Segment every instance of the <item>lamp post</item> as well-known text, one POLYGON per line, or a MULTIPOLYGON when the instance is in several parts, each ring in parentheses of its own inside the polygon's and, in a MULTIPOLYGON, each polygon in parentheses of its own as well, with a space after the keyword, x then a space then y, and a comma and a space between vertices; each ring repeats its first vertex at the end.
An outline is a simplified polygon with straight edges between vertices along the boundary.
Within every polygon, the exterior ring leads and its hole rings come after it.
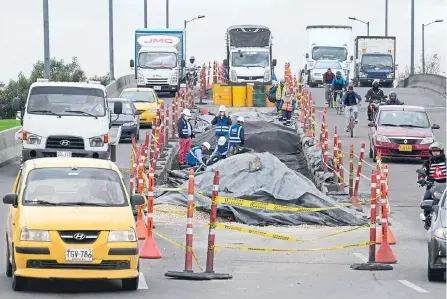
POLYGON ((349 17, 350 20, 354 20, 362 23, 367 25, 367 36, 371 35, 370 34, 369 31, 370 33, 369 27, 370 29, 369 25, 370 27, 370 23, 369 21, 367 22, 361 20, 356 18, 357 17, 349 17))
POLYGON ((109 66, 110 68, 109 73, 109 77, 111 81, 115 80, 114 73, 114 50, 113 31, 114 33, 113 24, 113 0, 109 0, 109 66))
POLYGON ((43 0, 43 14, 44 36, 44 77, 45 79, 49 79, 51 74, 50 75, 51 70, 50 67, 50 58, 49 37, 49 7, 48 0, 43 0))
POLYGON ((148 17, 147 12, 147 0, 144 0, 144 28, 147 28, 148 17))
MULTIPOLYGON (((184 20, 184 28, 185 34, 184 32, 185 43, 184 41, 185 45, 184 44, 185 51, 185 57, 186 55, 187 57, 186 50, 186 30, 187 24, 197 19, 205 18, 205 15, 200 15, 192 19, 188 20, 184 20)), ((186 57, 185 58, 186 61, 186 57)))
POLYGON ((166 28, 169 28, 169 0, 166 0, 166 28))
POLYGON ((385 0, 385 36, 388 36, 388 0, 385 0))
POLYGON ((443 22, 443 20, 436 20, 427 24, 422 24, 422 71, 424 74, 426 70, 425 67, 425 27, 426 27, 432 24, 436 23, 443 22))

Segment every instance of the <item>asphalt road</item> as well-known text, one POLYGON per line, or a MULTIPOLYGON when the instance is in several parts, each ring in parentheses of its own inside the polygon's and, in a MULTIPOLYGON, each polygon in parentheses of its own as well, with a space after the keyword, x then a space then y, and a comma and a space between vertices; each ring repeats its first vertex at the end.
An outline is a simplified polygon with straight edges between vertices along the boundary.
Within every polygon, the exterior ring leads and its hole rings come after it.
MULTIPOLYGON (((377 272, 362 272, 350 270, 349 264, 361 262, 367 256, 368 248, 362 247, 331 251, 276 253, 243 251, 223 249, 216 255, 216 271, 230 273, 235 277, 228 281, 206 281, 202 282, 173 280, 162 277, 167 270, 182 270, 184 265, 184 251, 157 237, 155 238, 164 257, 158 260, 141 260, 140 290, 133 292, 121 292, 119 282, 103 282, 35 281, 28 292, 18 293, 11 292, 11 280, 4 275, 0 275, 0 298, 108 298, 119 298, 123 296, 130 298, 210 298, 252 298, 269 299, 274 296, 278 298, 373 299, 379 298, 394 299, 426 299, 445 298, 446 283, 429 283, 426 276, 427 252, 426 233, 419 218, 419 203, 424 190, 417 188, 415 170, 422 161, 389 160, 390 178, 390 200, 392 208, 391 223, 398 244, 391 246, 398 260, 393 271, 377 272)), ((224 245, 281 248, 315 248, 368 241, 368 230, 364 229, 334 237, 298 244, 221 230, 217 230, 217 243, 224 245)), ((407 104, 415 104, 427 107, 432 122, 440 124, 442 129, 435 132, 437 138, 444 143, 446 134, 445 99, 416 89, 397 89, 399 96, 407 104)), ((329 234, 341 228, 304 227, 295 228, 258 228, 285 235, 306 238, 329 234)), ((156 220, 158 230, 183 244, 185 236, 185 220, 165 219, 156 220)), ((194 249, 202 265, 205 260, 207 232, 204 221, 194 220, 194 249)), ((351 140, 346 133, 340 132, 346 149, 351 141, 357 150, 362 142, 367 142, 367 124, 364 106, 361 110, 360 124, 356 126, 356 137, 351 140)), ((10 191, 19 166, 16 162, 0 169, 0 189, 4 194, 10 191)), ((123 143, 118 146, 118 165, 126 169, 129 164, 130 144, 123 143)), ((344 119, 331 111, 328 118, 329 125, 343 127, 344 119)), ((317 106, 323 107, 323 89, 311 89, 317 106)), ((0 206, 0 215, 5 219, 7 210, 5 206, 0 206)), ((0 258, 0 268, 5 269, 5 258, 0 258)), ((362 181, 363 190, 369 190, 368 182, 362 181)), ((357 88, 363 97, 367 89, 357 88)), ((0 231, 5 231, 5 222, 1 222, 0 231)), ((5 255, 4 245, 0 254, 5 255)), ((366 157, 367 162, 372 163, 371 159, 366 157)), ((370 171, 364 166, 364 172, 370 171)))

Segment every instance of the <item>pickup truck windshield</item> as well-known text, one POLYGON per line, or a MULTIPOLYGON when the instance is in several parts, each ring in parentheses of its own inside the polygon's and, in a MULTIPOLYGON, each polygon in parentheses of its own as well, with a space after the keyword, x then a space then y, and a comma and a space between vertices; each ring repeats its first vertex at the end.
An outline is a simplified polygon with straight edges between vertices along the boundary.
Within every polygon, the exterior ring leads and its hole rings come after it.
POLYGON ((312 49, 312 59, 317 60, 325 59, 330 60, 336 60, 343 61, 347 60, 347 58, 348 52, 346 48, 342 47, 331 47, 317 46, 312 49))
POLYGON ((366 54, 362 55, 362 66, 379 67, 380 69, 380 67, 384 68, 384 67, 388 68, 393 66, 393 60, 391 55, 379 55, 369 54, 366 54))
POLYGON ((269 52, 246 51, 242 51, 240 52, 233 52, 232 55, 232 62, 231 66, 234 67, 262 67, 264 68, 269 66, 269 52))
POLYGON ((40 205, 63 206, 95 206, 116 207, 129 205, 120 176, 114 171, 109 169, 89 168, 40 168, 31 170, 27 178, 22 200, 22 205, 31 205, 35 206, 40 205))
POLYGON ((430 126, 428 118, 426 112, 414 111, 391 111, 383 110, 380 114, 378 125, 381 126, 404 127, 413 128, 429 128, 430 126))
POLYGON ((162 68, 171 69, 177 67, 177 57, 175 53, 152 52, 143 52, 139 54, 138 66, 141 68, 158 69, 162 68))
POLYGON ((93 88, 70 87, 58 86, 37 86, 32 88, 30 94, 27 105, 27 113, 32 114, 70 115, 80 115, 90 117, 100 117, 105 116, 106 111, 105 104, 105 95, 103 89, 93 88))
POLYGON ((127 92, 123 92, 120 96, 120 98, 124 98, 128 99, 132 102, 136 103, 141 102, 155 103, 155 99, 154 95, 152 91, 125 91, 127 92))

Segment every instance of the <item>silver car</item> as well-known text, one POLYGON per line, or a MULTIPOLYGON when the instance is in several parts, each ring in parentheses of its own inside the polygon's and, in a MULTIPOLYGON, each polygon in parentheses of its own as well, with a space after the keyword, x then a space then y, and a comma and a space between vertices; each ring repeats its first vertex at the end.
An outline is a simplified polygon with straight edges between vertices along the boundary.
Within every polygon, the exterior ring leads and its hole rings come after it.
POLYGON ((338 71, 342 72, 343 75, 343 72, 342 65, 336 60, 317 60, 314 67, 311 71, 310 74, 310 87, 316 87, 320 84, 323 84, 323 75, 330 67, 334 74, 338 71))

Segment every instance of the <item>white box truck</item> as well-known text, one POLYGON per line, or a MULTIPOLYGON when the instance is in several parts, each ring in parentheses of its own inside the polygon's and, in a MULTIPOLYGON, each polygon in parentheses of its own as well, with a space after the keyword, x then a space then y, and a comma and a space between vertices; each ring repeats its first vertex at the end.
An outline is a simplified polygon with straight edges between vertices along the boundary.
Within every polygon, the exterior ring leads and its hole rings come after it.
POLYGON ((180 82, 184 80, 185 76, 185 64, 184 29, 137 29, 135 32, 135 58, 130 60, 130 67, 134 69, 138 87, 150 87, 157 91, 170 92, 173 96, 180 88, 180 82))
POLYGON ((354 79, 356 86, 371 86, 374 80, 379 80, 381 85, 389 87, 393 87, 394 82, 396 75, 396 37, 376 36, 358 36, 355 40, 355 58, 354 79))
POLYGON ((353 39, 351 26, 325 25, 312 25, 306 27, 308 35, 308 49, 304 56, 302 75, 303 78, 306 78, 306 83, 310 86, 310 75, 311 71, 315 65, 315 62, 319 60, 337 60, 342 66, 345 78, 348 82, 351 71, 351 63, 353 59, 353 55, 351 53, 353 39))
POLYGON ((236 25, 228 28, 226 35, 226 58, 223 63, 226 69, 227 79, 231 85, 245 85, 249 84, 264 85, 270 85, 272 81, 272 74, 276 65, 276 59, 272 59, 272 36, 269 28, 261 25, 236 25))

